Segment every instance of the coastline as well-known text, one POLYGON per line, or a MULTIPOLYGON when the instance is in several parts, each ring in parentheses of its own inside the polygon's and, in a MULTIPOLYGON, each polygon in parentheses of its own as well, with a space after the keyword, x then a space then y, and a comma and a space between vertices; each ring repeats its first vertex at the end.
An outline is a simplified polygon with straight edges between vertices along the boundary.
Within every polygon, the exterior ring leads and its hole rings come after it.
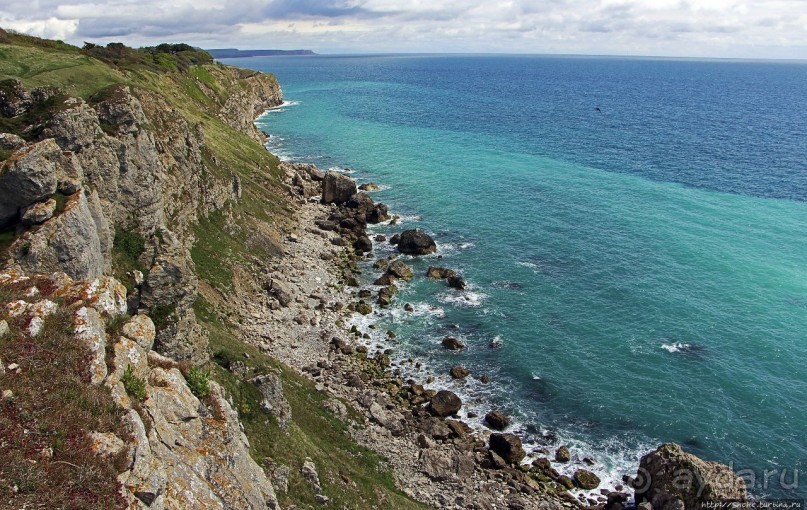
MULTIPOLYGON (((353 229, 334 227, 328 219, 345 214, 349 207, 320 203, 321 172, 312 165, 282 163, 287 189, 295 201, 297 224, 284 238, 284 257, 273 260, 249 292, 237 292, 243 298, 237 305, 244 320, 242 328, 245 337, 263 351, 311 379, 319 390, 330 395, 329 408, 349 424, 350 435, 360 444, 377 452, 389 461, 398 486, 411 497, 435 507, 506 508, 570 508, 607 503, 610 493, 625 501, 630 497, 622 484, 583 489, 575 485, 573 471, 591 466, 549 461, 554 452, 533 452, 523 462, 502 463, 500 458, 492 458, 487 447, 492 430, 470 426, 460 419, 432 417, 427 408, 428 399, 443 385, 435 385, 432 378, 403 380, 390 359, 394 345, 373 344, 366 332, 375 328, 374 323, 355 328, 359 317, 370 317, 356 311, 362 301, 375 302, 379 286, 359 286, 359 262, 374 263, 372 256, 351 257, 343 245, 352 243, 358 236, 367 236, 366 224, 353 229), (349 419, 355 413, 362 417, 358 420, 349 419), (573 476, 557 472, 560 467, 573 476), (368 297, 370 287, 375 291, 368 297)), ((248 287, 247 274, 240 282, 248 287)), ((380 238, 374 244, 389 242, 380 238)), ((427 278, 419 273, 413 278, 427 278)))

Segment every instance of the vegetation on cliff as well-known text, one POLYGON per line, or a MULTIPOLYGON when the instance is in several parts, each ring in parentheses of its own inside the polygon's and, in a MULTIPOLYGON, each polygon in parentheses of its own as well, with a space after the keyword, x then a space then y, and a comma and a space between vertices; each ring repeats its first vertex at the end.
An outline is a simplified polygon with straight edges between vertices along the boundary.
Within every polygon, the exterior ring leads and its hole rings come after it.
MULTIPOLYGON (((392 505, 399 508, 418 507, 397 490, 380 458, 351 441, 345 423, 330 410, 311 382, 246 343, 227 303, 237 288, 239 275, 254 274, 258 262, 282 256, 281 239, 294 219, 276 158, 265 150, 252 121, 260 109, 280 103, 280 90, 274 77, 217 64, 205 53, 184 45, 164 45, 136 50, 117 44, 78 47, 0 30, 0 132, 5 135, 0 161, 0 188, 13 164, 20 174, 30 167, 53 164, 59 176, 39 185, 33 204, 20 204, 0 231, 1 265, 30 272, 69 271, 77 280, 110 273, 126 284, 129 313, 151 314, 156 338, 153 349, 185 360, 183 374, 193 392, 215 417, 219 404, 208 394, 216 380, 244 424, 252 458, 270 474, 276 471, 272 466, 286 466, 289 490, 277 495, 282 505, 314 506, 319 496, 352 508, 392 505), (285 427, 263 407, 251 379, 266 372, 277 373, 294 419, 285 427), (48 216, 28 222, 22 220, 27 211, 52 199, 57 203, 48 216), (316 492, 302 472, 307 457, 320 469, 321 487, 316 492), (90 252, 98 255, 81 266, 57 263, 61 255, 90 252), (53 232, 66 237, 58 247, 47 242, 53 232), (82 237, 81 231, 94 235, 92 244, 82 237)), ((11 479, 25 480, 34 459, 29 449, 5 446, 15 451, 2 466, 0 492, 4 498, 23 489, 31 490, 30 500, 40 502, 37 491, 49 484, 68 498, 61 480, 66 471, 49 470, 46 463, 38 463, 36 479, 23 486, 11 479)), ((14 381, 14 409, 28 409, 55 399, 76 414, 85 409, 74 402, 97 401, 105 387, 79 383, 64 398, 55 390, 41 402, 34 402, 37 390, 44 393, 47 384, 27 370, 14 381)), ((149 362, 148 368, 106 367, 119 373, 128 405, 150 409, 161 389, 148 381, 166 377, 167 370, 149 362)), ((112 432, 124 439, 119 407, 100 405, 105 419, 116 423, 89 424, 73 419, 78 431, 112 432)), ((114 493, 114 474, 123 468, 108 462, 95 469, 111 486, 88 485, 100 495, 114 493)), ((0 344, 2 362, 19 357, 18 328, 0 344)), ((79 345, 58 355, 70 356, 61 375, 69 376, 71 364, 90 355, 79 345)), ((142 502, 168 497, 149 489, 134 495, 142 502)), ((157 426, 145 412, 142 419, 146 429, 157 426)), ((0 302, 0 318, 9 318, 3 310, 10 297, 0 302)), ((53 318, 47 331, 62 332, 53 318)), ((24 426, 22 422, 9 423, 9 432, 24 426)), ((191 401, 181 384, 174 389, 191 401)), ((45 342, 39 355, 51 356, 45 342)), ((50 506, 70 507, 63 500, 50 506)), ((68 335, 55 339, 68 344, 68 335)), ((59 429, 48 421, 43 427, 59 429)))

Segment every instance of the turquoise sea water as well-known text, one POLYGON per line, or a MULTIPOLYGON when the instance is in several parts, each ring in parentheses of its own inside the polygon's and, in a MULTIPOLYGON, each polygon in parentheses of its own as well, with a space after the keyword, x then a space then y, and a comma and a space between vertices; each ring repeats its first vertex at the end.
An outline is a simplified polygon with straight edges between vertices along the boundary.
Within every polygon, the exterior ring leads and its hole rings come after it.
MULTIPOLYGON (((638 456, 664 441, 676 441, 695 454, 756 473, 756 494, 805 496, 807 489, 783 489, 778 476, 786 469, 785 486, 792 485, 795 470, 807 469, 807 92, 807 64, 563 57, 425 56, 326 56, 233 60, 226 62, 276 73, 289 104, 262 117, 258 125, 272 135, 267 147, 284 157, 352 169, 358 181, 374 181, 387 188, 373 195, 403 217, 401 226, 377 226, 374 231, 387 234, 417 226, 433 234, 443 257, 410 261, 419 273, 435 263, 460 270, 471 286, 464 294, 420 277, 403 288, 392 311, 380 317, 374 344, 423 361, 421 376, 428 370, 438 375, 435 385, 454 389, 465 397, 467 409, 483 414, 493 405, 516 417, 514 428, 536 447, 569 444, 577 458, 594 457, 596 472, 615 480, 635 469, 638 456), (445 373, 454 364, 464 364, 474 375, 489 374, 493 383, 453 383, 445 373), (461 337, 469 347, 460 354, 443 351, 438 342, 447 333, 461 337), (764 469, 780 471, 763 486, 764 469), (388 328, 398 333, 394 343, 382 338, 388 328), (416 304, 415 314, 402 311, 405 302, 416 304)), ((376 253, 392 252, 381 242, 376 253)), ((405 373, 418 372, 404 363, 405 373)))

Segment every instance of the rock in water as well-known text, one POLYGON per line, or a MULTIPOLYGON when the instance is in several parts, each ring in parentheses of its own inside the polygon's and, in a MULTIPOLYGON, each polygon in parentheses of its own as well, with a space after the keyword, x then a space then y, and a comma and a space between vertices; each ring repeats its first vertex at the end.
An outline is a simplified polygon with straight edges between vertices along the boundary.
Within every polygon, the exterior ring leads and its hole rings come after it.
POLYGON ((641 458, 638 476, 634 484, 637 503, 650 502, 654 508, 667 508, 666 504, 685 508, 701 508, 704 503, 731 500, 747 501, 747 491, 743 479, 739 477, 727 466, 714 462, 705 461, 691 454, 684 452, 680 446, 674 443, 667 443, 641 458))
POLYGON ((430 409, 433 414, 442 417, 452 416, 458 412, 462 405, 461 399, 457 395, 450 391, 445 390, 441 390, 430 400, 430 409))
POLYGON ((455 379, 463 379, 467 377, 470 373, 468 369, 462 366, 456 366, 450 369, 450 373, 451 377, 455 379))
POLYGON ((592 490, 597 488, 600 484, 600 480, 598 476, 590 471, 583 469, 577 469, 574 474, 574 480, 577 485, 581 488, 585 490, 592 490))
POLYGON ((346 175, 336 172, 327 172, 323 181, 322 196, 322 203, 327 204, 335 203, 336 204, 342 204, 347 202, 358 192, 355 181, 346 175))
POLYGON ((464 344, 456 338, 452 336, 445 336, 442 341, 442 345, 445 349, 452 350, 460 350, 464 348, 464 344))
POLYGON ((522 445, 521 439, 517 436, 513 434, 506 434, 495 433, 490 435, 489 444, 490 449, 501 457, 507 462, 511 464, 518 464, 526 455, 522 445))
POLYGON ((568 447, 564 446, 560 446, 557 450, 555 456, 555 461, 563 463, 569 462, 571 460, 571 456, 568 447))
POLYGON ((390 263, 386 272, 397 278, 407 281, 412 279, 414 274, 412 268, 403 262, 397 260, 391 263, 390 263))
POLYGON ((491 411, 485 415, 485 420, 492 429, 499 430, 504 430, 509 424, 509 418, 505 415, 499 411, 491 411))
POLYGON ((466 284, 463 278, 459 275, 455 275, 448 278, 448 283, 449 287, 454 288, 459 290, 463 290, 466 288, 466 284))
POLYGON ((447 279, 456 276, 456 272, 453 270, 441 267, 430 266, 427 271, 426 277, 434 279, 447 279))
POLYGON ((412 255, 424 255, 436 252, 437 249, 436 244, 431 237, 420 229, 406 230, 400 234, 400 239, 398 243, 398 250, 402 253, 412 255))

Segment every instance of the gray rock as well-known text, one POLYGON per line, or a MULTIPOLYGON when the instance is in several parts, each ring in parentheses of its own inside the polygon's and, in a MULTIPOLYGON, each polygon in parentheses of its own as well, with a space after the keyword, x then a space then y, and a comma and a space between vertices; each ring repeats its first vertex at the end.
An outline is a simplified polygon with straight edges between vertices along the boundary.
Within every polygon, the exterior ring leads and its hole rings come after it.
POLYGON ((10 150, 15 151, 25 146, 26 143, 24 139, 14 134, 10 133, 0 133, 0 150, 10 150))
POLYGON ((401 233, 398 242, 398 250, 402 253, 412 255, 424 255, 436 252, 437 249, 436 244, 431 237, 420 229, 406 230, 401 233))
MULTIPOLYGON (((0 338, 2 338, 9 334, 10 331, 9 326, 6 320, 0 320, 0 338)), ((2 364, 0 362, 0 368, 2 364)))
POLYGON ((434 449, 426 449, 421 451, 419 461, 421 471, 427 475, 430 479, 440 481, 461 481, 465 480, 472 475, 475 463, 474 459, 471 455, 461 454, 455 450, 451 450, 446 452, 434 449))
POLYGON ((61 149, 52 139, 48 139, 18 151, 8 160, 0 166, 0 225, 13 221, 17 216, 20 209, 49 198, 57 191, 57 168, 54 162, 61 156, 61 149))
POLYGON ((286 307, 293 301, 293 295, 287 285, 281 281, 276 279, 271 279, 265 284, 265 288, 268 292, 271 295, 276 299, 281 306, 286 307))
POLYGON ((374 401, 369 407, 369 411, 371 416, 375 422, 389 430, 394 435, 401 435, 405 430, 405 422, 400 414, 386 409, 374 401))
POLYGON ((260 404, 262 410, 276 418, 280 427, 285 430, 288 426, 292 418, 292 410, 283 392, 282 382, 277 374, 271 373, 257 376, 250 381, 254 385, 258 388, 263 398, 260 404))
POLYGON ((138 344, 146 353, 152 349, 154 342, 156 333, 154 324, 149 316, 142 314, 135 315, 124 324, 121 330, 121 334, 138 344))
POLYGON ((348 202, 353 196, 357 194, 357 187, 355 181, 346 175, 338 172, 329 172, 325 174, 322 187, 322 203, 327 204, 342 204, 348 202))
POLYGON ((52 199, 48 199, 48 200, 31 205, 23 209, 21 216, 21 220, 24 225, 29 226, 41 224, 53 217, 57 204, 56 200, 52 199))

